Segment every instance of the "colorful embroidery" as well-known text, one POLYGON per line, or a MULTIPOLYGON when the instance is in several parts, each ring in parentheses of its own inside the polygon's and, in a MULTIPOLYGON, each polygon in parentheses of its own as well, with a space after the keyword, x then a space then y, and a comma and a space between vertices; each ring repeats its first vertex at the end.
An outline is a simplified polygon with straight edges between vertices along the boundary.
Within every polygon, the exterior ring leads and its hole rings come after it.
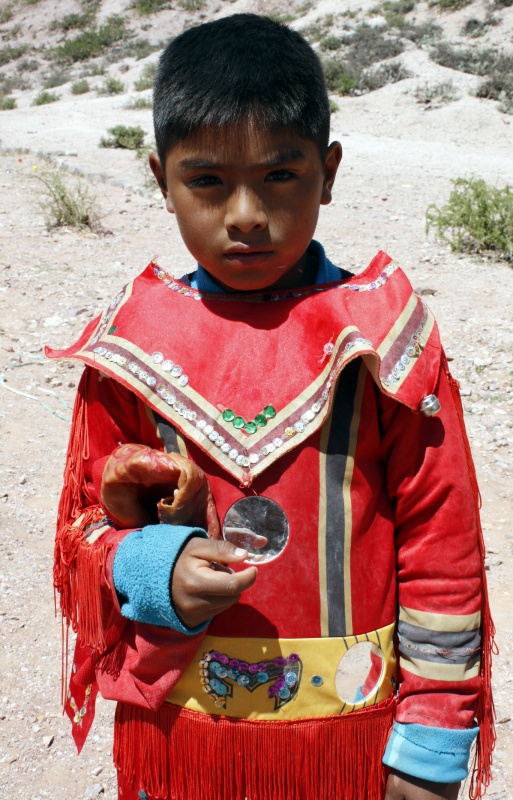
MULTIPOLYGON (((99 326, 91 342, 94 345, 103 335, 115 310, 125 295, 126 285, 116 296, 102 316, 99 326)), ((114 326, 115 329, 118 326, 114 326)))
POLYGON ((226 699, 233 696, 233 687, 237 685, 252 692, 260 686, 271 683, 267 690, 269 698, 274 700, 274 710, 277 710, 295 697, 299 689, 302 671, 302 663, 298 654, 292 653, 286 658, 280 657, 256 663, 251 663, 234 658, 216 651, 210 651, 205 653, 199 663, 200 669, 200 680, 204 691, 211 695, 215 705, 226 708, 226 699))
MULTIPOLYGON (((227 301, 241 300, 256 302, 277 301, 281 299, 290 299, 330 290, 334 286, 316 286, 301 290, 280 294, 245 295, 241 294, 236 295, 216 294, 215 298, 227 301)), ((376 280, 367 284, 345 283, 334 288, 338 289, 363 292, 376 290, 385 284, 398 267, 395 263, 391 261, 376 280)), ((160 267, 155 264, 154 269, 155 276, 162 281, 172 290, 185 296, 192 297, 197 300, 201 300, 204 296, 211 297, 208 293, 202 293, 198 290, 191 288, 179 283, 160 267)))

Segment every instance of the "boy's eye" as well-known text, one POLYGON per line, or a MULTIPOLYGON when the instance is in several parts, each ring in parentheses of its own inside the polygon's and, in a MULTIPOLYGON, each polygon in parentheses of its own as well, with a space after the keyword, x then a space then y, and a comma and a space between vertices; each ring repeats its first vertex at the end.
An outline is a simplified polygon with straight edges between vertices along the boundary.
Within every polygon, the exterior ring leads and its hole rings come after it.
POLYGON ((281 170, 276 170, 270 173, 266 177, 266 181, 276 181, 281 182, 290 180, 294 178, 295 174, 288 170, 283 169, 281 170))
POLYGON ((205 187, 217 185, 221 185, 221 180, 217 176, 213 175, 203 175, 205 176, 200 176, 189 181, 188 185, 190 188, 205 187))

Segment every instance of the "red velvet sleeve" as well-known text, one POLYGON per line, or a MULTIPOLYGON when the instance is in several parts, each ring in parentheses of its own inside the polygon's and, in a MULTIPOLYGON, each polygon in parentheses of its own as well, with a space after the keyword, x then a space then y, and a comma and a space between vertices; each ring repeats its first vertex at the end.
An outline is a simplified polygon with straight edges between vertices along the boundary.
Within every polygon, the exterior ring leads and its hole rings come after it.
POLYGON ((77 391, 58 517, 55 551, 54 584, 60 596, 60 605, 63 616, 76 633, 81 663, 75 659, 75 681, 84 685, 96 680, 104 697, 156 709, 161 705, 196 652, 203 634, 189 636, 167 629, 127 620, 121 616, 111 573, 116 547, 129 531, 117 530, 106 517, 100 501, 101 476, 106 459, 119 444, 131 442, 146 444, 157 449, 163 448, 146 408, 131 392, 94 369, 86 368, 77 391))
POLYGON ((428 418, 382 396, 383 451, 387 467, 388 489, 395 511, 398 606, 397 638, 400 684, 397 721, 452 729, 473 727, 483 705, 482 696, 488 689, 480 660, 482 635, 484 617, 488 615, 482 558, 482 542, 477 511, 475 478, 463 427, 456 385, 444 365, 436 392, 441 404, 439 416, 428 418))

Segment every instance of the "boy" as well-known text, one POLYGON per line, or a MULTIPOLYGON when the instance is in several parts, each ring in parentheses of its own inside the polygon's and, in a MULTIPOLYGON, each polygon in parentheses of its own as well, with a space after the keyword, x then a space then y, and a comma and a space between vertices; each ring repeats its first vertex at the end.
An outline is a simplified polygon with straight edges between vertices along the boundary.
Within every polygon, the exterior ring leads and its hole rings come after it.
POLYGON ((121 797, 157 800, 281 800, 346 798, 400 800, 455 799, 480 725, 474 796, 481 795, 488 781, 493 732, 489 677, 491 625, 486 598, 474 478, 454 380, 449 375, 434 320, 396 265, 382 252, 358 278, 332 265, 313 237, 320 205, 328 203, 342 154, 339 142, 329 143, 329 106, 319 60, 299 34, 266 18, 243 13, 191 29, 173 41, 161 57, 153 95, 157 152, 149 162, 187 247, 198 263, 196 271, 177 282, 153 263, 120 293, 73 347, 52 356, 80 358, 87 365, 77 398, 57 531, 55 579, 64 615, 79 634, 66 706, 80 747, 91 724, 96 690, 117 701, 114 754, 121 797), (356 696, 345 696, 336 676, 344 656, 364 640, 374 645, 369 669, 356 696))

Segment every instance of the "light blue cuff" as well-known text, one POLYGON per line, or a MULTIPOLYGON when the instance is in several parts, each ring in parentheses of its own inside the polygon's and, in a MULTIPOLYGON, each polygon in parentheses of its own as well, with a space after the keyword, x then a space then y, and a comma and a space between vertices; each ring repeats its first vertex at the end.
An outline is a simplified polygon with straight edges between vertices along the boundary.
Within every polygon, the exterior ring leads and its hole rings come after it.
POLYGON ((175 563, 184 546, 193 537, 209 538, 203 529, 175 525, 161 524, 145 526, 142 530, 136 530, 127 535, 118 546, 113 565, 113 578, 116 590, 120 598, 121 613, 125 617, 132 620, 158 626, 171 628, 185 634, 191 635, 201 632, 208 625, 208 621, 193 628, 187 628, 179 619, 172 604, 170 592, 170 582, 175 563))
POLYGON ((460 730, 432 727, 419 724, 406 724, 395 722, 383 759, 385 765, 411 776, 430 781, 441 783, 454 783, 464 780, 468 774, 468 763, 471 747, 479 731, 478 727, 460 730))

